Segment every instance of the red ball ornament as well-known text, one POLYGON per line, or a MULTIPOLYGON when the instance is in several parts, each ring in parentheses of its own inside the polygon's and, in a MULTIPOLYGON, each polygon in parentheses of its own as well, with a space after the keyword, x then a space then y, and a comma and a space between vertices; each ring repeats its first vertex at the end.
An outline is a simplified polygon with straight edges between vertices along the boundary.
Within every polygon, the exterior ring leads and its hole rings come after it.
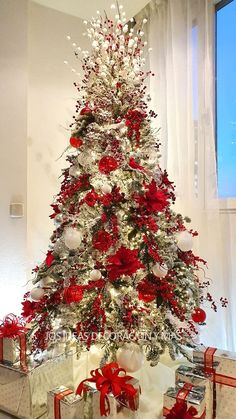
POLYGON ((77 303, 81 301, 83 297, 83 291, 80 285, 73 284, 68 287, 64 289, 63 296, 64 301, 66 304, 77 303))
POLYGON ((88 107, 83 108, 80 112, 80 115, 84 115, 92 113, 92 110, 88 107))
POLYGON ((101 173, 108 174, 113 171, 117 169, 118 168, 118 164, 116 160, 116 159, 111 156, 103 156, 99 162, 99 170, 101 173))
POLYGON ((192 314, 192 320, 196 323, 203 323, 206 319, 206 312, 202 309, 200 307, 196 307, 193 313, 192 314))
POLYGON ((83 141, 78 137, 71 137, 70 140, 70 145, 75 148, 80 148, 83 143, 83 141))

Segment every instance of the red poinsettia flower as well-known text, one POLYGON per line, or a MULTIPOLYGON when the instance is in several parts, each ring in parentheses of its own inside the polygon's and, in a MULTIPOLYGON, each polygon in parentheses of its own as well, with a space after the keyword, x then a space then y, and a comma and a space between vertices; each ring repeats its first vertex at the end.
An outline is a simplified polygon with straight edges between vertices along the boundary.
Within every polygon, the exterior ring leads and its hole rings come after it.
POLYGON ((26 319, 32 317, 34 315, 35 311, 37 308, 38 303, 33 301, 26 300, 22 302, 22 311, 21 315, 26 319))
POLYGON ((55 259, 53 253, 52 255, 52 251, 48 251, 47 254, 45 261, 45 262, 48 268, 49 267, 52 265, 52 264, 54 260, 55 259))
POLYGON ((167 194, 164 190, 157 188, 156 182, 153 179, 152 181, 147 187, 147 192, 143 195, 137 195, 136 200, 139 204, 141 208, 145 209, 146 212, 151 213, 160 212, 164 210, 167 206, 169 204, 168 199, 169 198, 167 194))
POLYGON ((105 156, 101 158, 99 162, 99 170, 101 173, 108 174, 113 171, 117 169, 118 167, 118 163, 114 157, 110 156, 105 156))
POLYGON ((118 279, 122 275, 126 275, 130 276, 134 274, 137 270, 144 267, 144 266, 138 258, 139 249, 132 250, 125 247, 121 246, 114 255, 108 257, 108 263, 107 267, 109 278, 112 281, 118 279))
POLYGON ((94 236, 92 242, 93 243, 93 247, 101 252, 105 252, 113 245, 113 241, 114 242, 112 237, 108 232, 103 229, 101 230, 99 230, 94 236))
POLYGON ((85 203, 89 206, 92 207, 96 204, 98 196, 96 192, 94 191, 90 191, 92 192, 88 192, 84 198, 85 203))

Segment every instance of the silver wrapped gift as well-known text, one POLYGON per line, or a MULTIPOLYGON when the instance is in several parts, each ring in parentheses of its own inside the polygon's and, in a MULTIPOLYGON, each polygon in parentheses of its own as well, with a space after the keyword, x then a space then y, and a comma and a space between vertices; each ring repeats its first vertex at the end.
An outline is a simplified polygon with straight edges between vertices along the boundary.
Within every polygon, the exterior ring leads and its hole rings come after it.
POLYGON ((100 409, 100 392, 96 388, 95 384, 88 381, 84 383, 87 389, 85 397, 86 402, 85 405, 85 418, 88 419, 102 419, 100 418, 114 419, 118 418, 118 415, 121 411, 124 418, 130 419, 134 419, 138 418, 139 399, 140 391, 139 381, 134 378, 128 382, 133 385, 137 392, 134 399, 135 410, 131 410, 128 406, 127 400, 123 397, 115 398, 113 394, 108 394, 108 398, 110 409, 110 414, 107 416, 101 416, 100 409))
POLYGON ((0 365, 0 410, 11 414, 22 419, 36 419, 43 415, 47 409, 47 392, 52 389, 61 384, 67 385, 68 387, 73 386, 73 355, 68 355, 67 357, 63 356, 46 362, 28 372, 25 372, 19 369, 5 365, 0 365))
MULTIPOLYGON (((13 338, 4 338, 6 337, 1 338, 1 342, 0 343, 2 347, 0 352, 2 352, 2 357, 1 362, 6 363, 8 363, 12 365, 20 361, 20 351, 21 353, 20 336, 13 338)), ((26 349, 25 347, 25 351, 22 351, 26 353, 26 349)), ((25 364, 26 362, 26 356, 25 358, 25 364)))
POLYGON ((206 371, 213 372, 214 379, 213 388, 213 414, 218 419, 236 418, 236 353, 235 353, 214 348, 207 348, 202 345, 193 351, 193 362, 202 366, 206 371))
POLYGON ((184 389, 184 385, 187 383, 179 383, 174 387, 170 387, 164 395, 163 406, 163 416, 166 417, 168 413, 169 413, 176 403, 178 396, 181 400, 185 400, 188 408, 193 407, 197 410, 197 415, 193 419, 205 419, 206 415, 205 408, 205 391, 204 387, 198 386, 192 387, 192 389, 187 391, 187 393, 184 389))
POLYGON ((203 368, 194 366, 181 365, 176 371, 176 383, 183 383, 183 382, 192 384, 194 386, 201 386, 205 388, 206 410, 206 419, 212 419, 213 409, 213 375, 210 373, 204 372, 203 368))
POLYGON ((47 402, 48 406, 48 419, 84 419, 84 400, 82 397, 77 395, 71 390, 67 387, 63 386, 60 386, 48 392, 47 402))

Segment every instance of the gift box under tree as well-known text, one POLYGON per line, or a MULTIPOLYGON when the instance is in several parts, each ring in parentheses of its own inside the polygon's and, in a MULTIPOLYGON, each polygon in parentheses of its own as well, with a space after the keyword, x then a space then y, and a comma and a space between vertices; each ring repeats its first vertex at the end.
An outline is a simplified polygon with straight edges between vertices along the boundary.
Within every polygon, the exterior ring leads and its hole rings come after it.
POLYGON ((168 389, 164 395, 163 408, 163 417, 167 419, 205 419, 206 415, 205 408, 205 391, 204 387, 197 386, 195 387, 188 383, 182 383, 168 389))
POLYGON ((61 384, 64 384, 69 387, 73 385, 73 356, 71 355, 66 356, 68 357, 62 356, 46 362, 28 372, 6 365, 0 365, 0 410, 9 413, 14 416, 23 419, 36 419, 46 413, 47 407, 47 392, 52 389, 61 384))
POLYGON ((81 396, 77 395, 69 388, 64 386, 60 386, 48 392, 47 402, 48 410, 48 419, 84 419, 84 400, 81 396))
POLYGON ((138 381, 132 377, 127 375, 124 369, 119 368, 118 364, 113 362, 104 366, 103 368, 91 371, 92 378, 89 378, 81 382, 77 389, 77 394, 84 394, 85 400, 86 419, 96 419, 107 418, 112 419, 117 418, 117 413, 122 412, 123 416, 130 419, 135 419, 137 416, 137 412, 139 405, 140 386, 138 381))
POLYGON ((21 318, 18 317, 13 314, 8 314, 0 324, 0 362, 3 363, 4 362, 13 365, 19 362, 22 369, 27 370, 27 335, 26 337, 27 330, 21 318))
POLYGON ((176 383, 188 383, 194 386, 200 386, 204 387, 205 391, 206 413, 206 419, 212 419, 213 409, 213 377, 212 373, 205 372, 203 368, 194 366, 186 365, 181 365, 176 371, 176 383))
POLYGON ((209 347, 200 346, 193 351, 193 362, 198 365, 202 366, 205 372, 212 374, 213 380, 213 418, 222 419, 236 418, 236 354, 231 352, 209 347))

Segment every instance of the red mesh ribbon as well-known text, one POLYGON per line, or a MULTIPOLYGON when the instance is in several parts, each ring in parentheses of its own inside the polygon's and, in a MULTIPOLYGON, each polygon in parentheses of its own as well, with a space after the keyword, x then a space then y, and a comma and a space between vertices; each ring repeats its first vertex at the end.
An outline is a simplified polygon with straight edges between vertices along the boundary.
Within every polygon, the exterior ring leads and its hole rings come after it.
POLYGON ((26 369, 26 332, 27 330, 22 320, 18 317, 13 314, 9 314, 1 321, 0 326, 0 361, 1 363, 4 359, 3 346, 3 339, 5 338, 12 339, 19 338, 20 352, 20 364, 22 368, 22 369, 26 369))
POLYGON ((54 418, 57 419, 61 419, 61 415, 60 404, 61 400, 62 400, 67 396, 73 393, 74 392, 70 389, 67 389, 63 391, 54 395, 54 418))
POLYGON ((132 410, 136 410, 137 408, 135 404, 135 397, 138 390, 134 388, 133 384, 128 383, 133 377, 126 375, 126 371, 119 367, 117 363, 113 362, 104 366, 100 369, 92 370, 90 373, 92 377, 84 380, 81 382, 75 393, 80 395, 84 392, 88 391, 88 388, 85 383, 86 381, 88 382, 95 383, 97 389, 100 393, 100 410, 101 416, 108 416, 110 413, 110 405, 108 397, 109 394, 113 394, 115 398, 119 401, 119 397, 123 397, 127 400, 128 404, 127 406, 132 410), (121 372, 124 375, 120 375, 121 372))

